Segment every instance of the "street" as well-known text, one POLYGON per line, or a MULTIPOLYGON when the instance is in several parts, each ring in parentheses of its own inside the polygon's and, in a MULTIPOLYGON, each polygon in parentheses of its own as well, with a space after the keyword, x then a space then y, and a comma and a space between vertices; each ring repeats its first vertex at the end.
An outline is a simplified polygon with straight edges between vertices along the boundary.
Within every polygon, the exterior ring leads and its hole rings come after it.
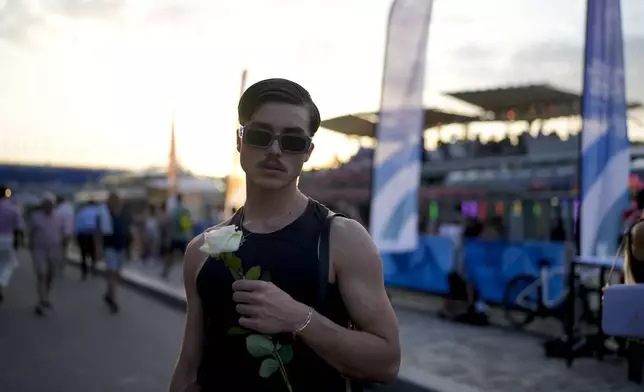
MULTIPOLYGON (((102 300, 104 281, 100 276, 82 283, 79 278, 79 270, 67 266, 64 277, 57 282, 52 298, 54 309, 47 317, 39 318, 32 312, 36 298, 35 283, 30 264, 24 263, 15 274, 0 310, 0 391, 5 392, 130 392, 155 392, 166 391, 179 348, 183 330, 183 313, 127 288, 120 288, 121 313, 111 315, 102 300)), ((421 389, 397 383, 388 387, 377 387, 373 391, 423 392, 421 389)))
POLYGON ((67 268, 65 278, 59 281, 52 298, 55 309, 49 316, 41 318, 35 316, 32 309, 36 299, 35 284, 30 265, 24 262, 22 268, 16 272, 0 311, 0 389, 4 392, 28 392, 79 391, 96 392, 119 391, 157 392, 167 390, 170 376, 180 345, 183 323, 183 314, 129 290, 120 290, 121 312, 116 315, 111 315, 102 300, 103 281, 100 277, 81 283, 77 269, 67 268))

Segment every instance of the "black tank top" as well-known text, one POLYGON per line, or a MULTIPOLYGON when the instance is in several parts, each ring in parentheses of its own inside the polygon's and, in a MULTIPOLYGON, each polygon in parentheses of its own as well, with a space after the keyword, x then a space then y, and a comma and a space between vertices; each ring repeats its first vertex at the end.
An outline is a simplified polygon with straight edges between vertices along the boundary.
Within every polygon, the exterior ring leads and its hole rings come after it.
MULTIPOLYGON (((227 331, 238 324, 239 317, 232 299, 232 275, 220 259, 208 259, 199 272, 196 283, 203 309, 203 343, 202 358, 198 371, 198 381, 202 392, 236 391, 253 392, 286 392, 287 390, 279 371, 268 378, 259 377, 260 359, 254 358, 246 351, 244 335, 228 335, 227 331)), ((295 299, 320 311, 321 305, 319 276, 321 271, 317 248, 321 230, 330 210, 314 200, 309 200, 306 211, 291 224, 273 233, 259 234, 244 231, 245 241, 235 255, 241 258, 244 272, 257 265, 270 273, 271 281, 295 299)), ((279 341, 292 343, 294 353, 292 361, 285 367, 294 392, 338 392, 346 390, 345 381, 339 373, 298 340, 292 341, 290 334, 278 337, 279 341)), ((348 326, 348 316, 337 287, 329 283, 324 315, 341 326, 348 326)), ((232 223, 240 227, 241 208, 232 219, 232 223)))

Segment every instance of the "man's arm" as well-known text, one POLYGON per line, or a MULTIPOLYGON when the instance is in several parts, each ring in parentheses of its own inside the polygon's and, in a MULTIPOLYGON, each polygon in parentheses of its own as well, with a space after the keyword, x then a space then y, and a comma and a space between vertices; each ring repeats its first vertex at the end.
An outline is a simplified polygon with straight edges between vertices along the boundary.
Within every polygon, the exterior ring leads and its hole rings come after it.
MULTIPOLYGON (((184 337, 181 350, 170 385, 169 392, 199 392, 200 388, 197 382, 197 372, 201 359, 202 352, 203 322, 202 305, 197 290, 196 282, 198 274, 208 257, 198 249, 204 244, 204 237, 201 233, 188 244, 184 259, 184 284, 186 293, 187 309, 184 337)), ((230 224, 230 219, 206 230, 205 232, 230 224)))
POLYGON ((183 342, 181 350, 170 385, 169 392, 199 392, 199 387, 197 381, 197 371, 201 360, 202 338, 203 333, 202 324, 202 313, 201 302, 197 292, 196 279, 199 271, 206 258, 204 254, 199 251, 199 247, 203 244, 203 235, 200 235, 191 241, 187 248, 184 260, 184 281, 187 303, 187 310, 183 342))
POLYGON ((372 382, 386 383, 394 380, 397 375, 401 357, 398 332, 397 320, 384 286, 381 258, 367 231, 356 221, 336 217, 332 222, 330 241, 330 254, 340 292, 351 319, 359 330, 349 330, 316 313, 313 314, 310 323, 297 336, 313 349, 323 359, 344 375, 354 379, 372 382))

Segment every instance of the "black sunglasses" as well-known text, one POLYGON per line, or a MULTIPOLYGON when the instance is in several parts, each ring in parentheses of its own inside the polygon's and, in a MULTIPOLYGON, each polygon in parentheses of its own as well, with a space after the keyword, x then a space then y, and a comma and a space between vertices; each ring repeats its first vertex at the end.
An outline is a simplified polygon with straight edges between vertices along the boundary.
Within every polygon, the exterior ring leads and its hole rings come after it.
POLYGON ((276 140, 277 140, 282 151, 288 153, 300 154, 307 152, 312 142, 311 138, 308 136, 288 133, 276 135, 267 130, 250 126, 242 126, 239 131, 243 143, 249 146, 257 148, 267 148, 276 140))

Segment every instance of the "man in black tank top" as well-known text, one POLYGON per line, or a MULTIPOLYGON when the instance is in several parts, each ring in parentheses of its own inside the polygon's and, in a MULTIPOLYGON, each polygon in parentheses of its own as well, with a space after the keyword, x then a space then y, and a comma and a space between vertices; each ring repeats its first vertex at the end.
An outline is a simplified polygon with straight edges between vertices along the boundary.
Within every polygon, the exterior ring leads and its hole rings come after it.
POLYGON ((243 231, 244 242, 234 255, 241 259, 243 271, 259 266, 263 276, 258 280, 245 279, 235 281, 223 261, 209 257, 198 249, 204 244, 203 234, 196 237, 189 245, 185 256, 184 277, 188 306, 183 345, 170 387, 170 392, 198 391, 203 392, 225 391, 336 392, 349 390, 350 381, 385 383, 392 381, 398 373, 400 354, 397 321, 384 287, 381 258, 367 231, 356 221, 340 217, 330 220, 331 211, 303 195, 297 187, 297 178, 313 150, 312 138, 321 123, 319 113, 308 92, 298 84, 284 79, 269 79, 257 83, 245 90, 238 107, 240 129, 237 142, 242 167, 246 174, 247 199, 245 205, 229 220, 219 226, 234 225, 243 231), (281 355, 269 366, 273 357, 256 358, 246 349, 249 333, 270 335, 275 352, 281 355), (328 252, 318 246, 323 234, 331 221, 328 252), (277 371, 277 361, 284 362, 277 371))

